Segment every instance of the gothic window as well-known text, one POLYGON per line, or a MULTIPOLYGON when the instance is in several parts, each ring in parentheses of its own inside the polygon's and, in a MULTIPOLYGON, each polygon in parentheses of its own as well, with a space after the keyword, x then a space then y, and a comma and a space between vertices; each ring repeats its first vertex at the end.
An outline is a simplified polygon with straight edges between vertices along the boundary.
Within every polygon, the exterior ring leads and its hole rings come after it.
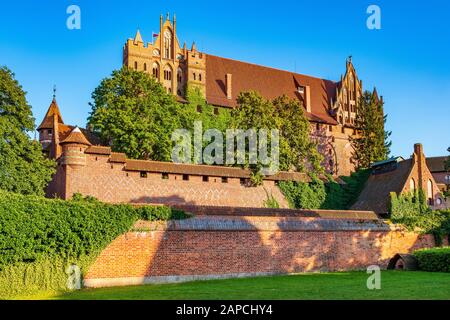
POLYGON ((415 191, 415 181, 412 177, 410 180, 410 191, 413 192, 415 191))
POLYGON ((199 73, 199 81, 202 81, 202 75, 203 74, 199 73))
POLYGON ((172 72, 170 67, 168 66, 167 66, 164 71, 164 80, 168 80, 168 81, 172 80, 172 72))
POLYGON ((155 78, 159 78, 159 66, 156 62, 155 64, 154 62, 153 67, 152 73, 155 78))
POLYGON ((427 187, 427 196, 429 200, 430 204, 432 204, 433 194, 433 184, 431 180, 428 180, 427 187))
POLYGON ((172 35, 170 31, 168 30, 166 30, 164 34, 164 58, 169 59, 173 58, 172 57, 172 35))

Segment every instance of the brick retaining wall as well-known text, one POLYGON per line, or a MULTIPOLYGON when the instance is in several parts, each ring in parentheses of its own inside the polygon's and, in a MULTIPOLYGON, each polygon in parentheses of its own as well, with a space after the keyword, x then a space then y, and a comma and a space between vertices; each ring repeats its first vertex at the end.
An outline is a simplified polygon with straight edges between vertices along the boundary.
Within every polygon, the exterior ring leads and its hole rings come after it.
POLYGON ((433 237, 428 235, 421 236, 386 224, 382 220, 329 219, 313 217, 209 216, 200 216, 188 220, 165 222, 138 222, 133 230, 117 238, 102 252, 85 277, 85 285, 91 287, 186 281, 191 280, 321 271, 332 271, 356 269, 364 269, 371 265, 376 264, 385 268, 390 259, 397 253, 407 253, 419 248, 434 247, 433 237))

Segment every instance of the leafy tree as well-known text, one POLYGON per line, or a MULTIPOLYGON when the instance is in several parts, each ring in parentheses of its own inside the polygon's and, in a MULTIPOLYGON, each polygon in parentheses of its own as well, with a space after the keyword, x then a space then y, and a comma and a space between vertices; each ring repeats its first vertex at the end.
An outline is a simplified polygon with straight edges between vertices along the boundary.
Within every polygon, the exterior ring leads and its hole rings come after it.
POLYGON ((54 161, 44 158, 40 144, 36 141, 31 140, 27 132, 35 130, 35 119, 33 118, 31 108, 26 99, 26 94, 16 79, 14 74, 7 67, 0 67, 0 189, 17 193, 43 195, 44 189, 50 180, 54 172, 55 165, 54 161))
MULTIPOLYGON (((252 129, 257 131, 261 129, 271 130, 280 128, 280 119, 276 114, 274 106, 271 101, 264 99, 257 91, 250 91, 248 92, 241 92, 237 99, 237 107, 233 109, 231 113, 232 119, 231 123, 232 128, 245 131, 252 129)), ((248 141, 246 141, 245 162, 244 167, 249 168, 252 172, 251 180, 254 185, 258 185, 262 183, 262 177, 261 170, 263 166, 259 159, 256 164, 249 164, 249 154, 250 147, 248 141)), ((286 150, 281 145, 284 143, 280 141, 280 153, 282 149, 286 150)), ((268 145, 270 145, 270 137, 268 137, 268 145)))
POLYGON ((177 103, 174 96, 166 92, 164 88, 150 75, 123 67, 122 69, 114 71, 110 77, 104 79, 92 94, 92 111, 88 119, 88 123, 104 142, 119 152, 123 152, 131 158, 167 161, 171 159, 172 146, 171 135, 175 129, 184 128, 190 123, 193 116, 189 111, 177 103))
POLYGON ((190 123, 186 124, 186 128, 191 128, 194 121, 201 121, 203 126, 203 131, 210 129, 216 129, 220 131, 225 134, 227 129, 229 129, 231 125, 231 113, 229 109, 224 108, 220 108, 209 105, 203 96, 198 88, 191 88, 188 84, 186 97, 188 104, 184 107, 189 110, 187 111, 192 118, 190 119, 190 123), (200 109, 200 112, 197 110, 200 109))
POLYGON ((305 166, 309 167, 314 172, 322 172, 321 161, 324 159, 317 149, 317 145, 310 139, 310 124, 308 120, 305 116, 303 107, 297 100, 291 99, 284 95, 272 101, 276 114, 280 119, 280 128, 282 140, 280 143, 282 150, 280 158, 280 167, 284 170, 288 170, 293 168, 301 172, 305 171, 305 166))
POLYGON ((365 91, 359 102, 355 125, 358 131, 358 136, 350 138, 354 151, 354 158, 359 168, 368 168, 372 162, 384 160, 389 156, 391 143, 389 139, 391 132, 385 130, 385 125, 387 117, 384 115, 383 102, 377 99, 375 95, 367 91, 365 91))

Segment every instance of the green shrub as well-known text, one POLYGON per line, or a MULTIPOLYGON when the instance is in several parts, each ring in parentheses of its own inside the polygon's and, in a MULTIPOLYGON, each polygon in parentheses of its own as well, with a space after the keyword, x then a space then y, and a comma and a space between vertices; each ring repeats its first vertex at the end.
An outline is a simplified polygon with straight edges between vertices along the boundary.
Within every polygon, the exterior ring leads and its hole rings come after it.
POLYGON ((146 207, 134 208, 129 205, 114 205, 102 203, 90 198, 82 198, 76 197, 72 201, 52 200, 34 196, 24 196, 0 191, 0 271, 4 265, 19 262, 30 262, 45 258, 57 257, 65 259, 88 255, 104 247, 119 235, 129 230, 137 219, 154 220, 165 220, 184 217, 182 212, 165 207, 146 207))
POLYGON ((150 220, 158 220, 181 219, 186 217, 184 212, 162 206, 154 207, 150 206, 135 208, 130 205, 115 205, 102 203, 91 197, 83 197, 77 194, 73 200, 68 201, 49 199, 36 196, 26 196, 0 191, 0 296, 14 292, 28 292, 42 285, 42 289, 52 289, 59 290, 61 286, 61 278, 67 278, 62 267, 72 262, 78 264, 83 261, 93 258, 115 238, 131 229, 135 221, 139 219, 150 220), (56 272, 52 279, 48 281, 48 273, 56 272))
POLYGON ((0 299, 7 299, 16 298, 19 296, 24 297, 41 292, 59 293, 69 290, 67 286, 68 276, 66 273, 66 268, 73 264, 78 266, 83 274, 87 272, 92 262, 95 261, 96 253, 89 256, 66 260, 60 258, 44 259, 32 262, 21 262, 5 266, 0 273, 0 299))
POLYGON ((328 181, 324 182, 317 178, 313 177, 311 183, 297 182, 288 181, 279 183, 280 189, 289 202, 291 207, 302 209, 324 209, 347 210, 354 204, 362 190, 370 174, 370 170, 360 170, 347 177, 340 177, 346 183, 342 185, 335 182, 331 176, 328 177, 328 181))
POLYGON ((437 245, 441 245, 443 237, 450 235, 450 210, 433 211, 428 207, 425 195, 422 189, 413 193, 409 193, 398 196, 394 193, 391 194, 390 211, 391 222, 404 225, 409 230, 418 230, 423 233, 433 234, 437 245))
POLYGON ((406 193, 399 196, 395 193, 390 194, 391 199, 390 200, 389 212, 392 220, 401 221, 399 220, 403 220, 407 225, 409 220, 415 220, 419 216, 430 212, 424 192, 420 189, 413 192, 406 193))
POLYGON ((266 191, 267 199, 263 202, 265 208, 277 209, 281 207, 280 206, 278 202, 275 197, 272 194, 268 195, 270 194, 266 191))
POLYGON ((433 272, 450 272, 450 247, 445 247, 447 248, 442 248, 424 249, 414 252, 414 255, 418 260, 419 267, 421 270, 433 272))
POLYGON ((177 220, 186 218, 187 214, 183 211, 164 206, 144 206, 135 208, 139 218, 145 220, 149 221, 164 220, 177 220))
POLYGON ((326 196, 324 183, 320 179, 315 179, 310 183, 301 182, 285 181, 280 181, 279 186, 289 203, 292 208, 303 209, 320 209, 325 200, 326 196))

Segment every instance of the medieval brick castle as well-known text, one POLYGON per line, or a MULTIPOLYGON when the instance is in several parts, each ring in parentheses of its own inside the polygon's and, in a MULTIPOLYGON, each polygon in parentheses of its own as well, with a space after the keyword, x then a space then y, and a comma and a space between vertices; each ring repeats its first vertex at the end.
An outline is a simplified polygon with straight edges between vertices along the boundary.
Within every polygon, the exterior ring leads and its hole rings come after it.
MULTIPOLYGON (((123 64, 127 67, 153 75, 169 93, 175 94, 181 103, 185 102, 187 86, 198 88, 208 103, 218 108, 234 108, 238 94, 243 91, 256 90, 269 100, 284 94, 300 101, 311 124, 311 136, 319 143, 319 149, 326 159, 324 165, 334 176, 349 175, 354 169, 350 137, 355 134, 356 102, 362 94, 362 81, 358 79, 351 57, 347 60, 345 74, 337 82, 218 57, 199 52, 194 43, 190 50, 180 46, 176 33, 176 19, 160 17, 160 31, 153 43, 144 44, 139 30, 134 39, 128 39, 123 49, 123 64)), ((168 163, 127 159, 124 154, 112 152, 110 147, 102 145, 92 132, 65 124, 55 98, 38 129, 40 142, 48 156, 58 161, 57 172, 47 190, 47 195, 68 199, 75 193, 94 196, 102 201, 115 202, 251 207, 262 207, 269 197, 275 198, 282 208, 288 207, 288 203, 277 186, 277 182, 285 180, 306 181, 306 175, 293 172, 280 172, 273 176, 266 177, 261 187, 249 187, 250 171, 236 168, 168 163)), ((431 181, 432 185, 428 187, 431 202, 439 195, 438 185, 425 164, 422 149, 416 148, 414 157, 400 165, 405 179, 398 182, 399 191, 408 189, 407 172, 419 182, 418 187, 424 186, 431 181)), ((363 198, 358 209, 373 210, 363 198)), ((366 196, 371 202, 375 195, 370 191, 366 196)))
POLYGON ((268 99, 273 99, 284 94, 291 98, 300 100, 311 123, 312 136, 319 141, 320 152, 326 157, 324 165, 333 175, 347 175, 354 171, 354 165, 349 137, 355 134, 354 126, 356 115, 356 102, 362 94, 362 82, 358 77, 351 58, 347 59, 345 74, 337 82, 219 57, 199 52, 194 42, 189 50, 184 43, 182 48, 176 33, 177 28, 176 17, 171 22, 168 14, 166 18, 160 17, 160 31, 153 43, 145 44, 139 30, 133 39, 128 39, 123 49, 123 64, 130 68, 152 74, 164 87, 166 91, 175 94, 180 102, 184 102, 187 87, 199 89, 208 103, 219 108, 233 108, 236 104, 236 99, 240 92, 254 90, 258 92, 268 99))

